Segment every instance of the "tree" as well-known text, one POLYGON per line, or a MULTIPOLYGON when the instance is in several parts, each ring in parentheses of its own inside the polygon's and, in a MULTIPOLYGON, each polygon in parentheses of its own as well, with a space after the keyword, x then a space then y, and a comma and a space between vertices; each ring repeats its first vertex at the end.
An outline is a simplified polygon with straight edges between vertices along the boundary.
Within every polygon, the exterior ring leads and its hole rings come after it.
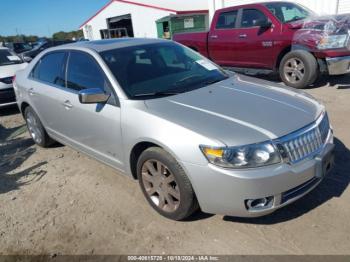
POLYGON ((76 30, 78 31, 65 32, 61 31, 53 34, 53 36, 52 36, 54 40, 69 40, 78 39, 84 36, 82 30, 76 30))

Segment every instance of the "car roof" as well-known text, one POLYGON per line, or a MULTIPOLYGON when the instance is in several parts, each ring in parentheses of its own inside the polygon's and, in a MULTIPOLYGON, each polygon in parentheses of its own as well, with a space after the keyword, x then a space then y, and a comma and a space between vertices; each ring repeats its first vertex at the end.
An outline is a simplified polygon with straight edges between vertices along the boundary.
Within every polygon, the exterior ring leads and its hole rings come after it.
POLYGON ((119 38, 117 39, 96 40, 94 41, 84 41, 67 44, 62 45, 55 48, 53 49, 60 49, 60 50, 64 49, 68 49, 72 47, 75 48, 91 49, 97 52, 101 52, 125 47, 135 46, 139 46, 149 44, 153 44, 160 43, 169 42, 169 40, 158 39, 144 38, 119 38))

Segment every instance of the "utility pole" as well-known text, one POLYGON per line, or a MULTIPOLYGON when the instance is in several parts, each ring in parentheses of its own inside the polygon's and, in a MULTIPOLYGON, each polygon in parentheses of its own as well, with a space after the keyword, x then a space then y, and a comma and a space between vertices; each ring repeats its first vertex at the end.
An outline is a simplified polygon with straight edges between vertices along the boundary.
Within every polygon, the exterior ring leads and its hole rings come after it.
POLYGON ((338 14, 339 12, 339 0, 336 0, 336 10, 335 14, 338 14))

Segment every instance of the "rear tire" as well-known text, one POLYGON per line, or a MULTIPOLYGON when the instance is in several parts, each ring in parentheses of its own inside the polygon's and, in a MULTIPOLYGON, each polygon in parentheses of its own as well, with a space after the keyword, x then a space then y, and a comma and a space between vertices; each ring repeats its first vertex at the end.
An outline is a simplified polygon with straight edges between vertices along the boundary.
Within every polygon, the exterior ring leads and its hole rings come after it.
POLYGON ((183 169, 173 157, 163 149, 157 147, 153 147, 145 150, 139 158, 137 165, 137 173, 140 186, 143 193, 150 205, 160 214, 165 217, 176 221, 185 219, 194 213, 198 208, 198 203, 194 191, 188 178, 183 169))
POLYGON ((294 88, 300 89, 305 88, 315 82, 318 76, 318 66, 317 61, 314 56, 310 53, 306 51, 302 50, 298 50, 296 51, 292 51, 286 54, 281 61, 279 68, 280 77, 285 84, 294 88))
POLYGON ((46 148, 50 146, 56 142, 51 138, 50 138, 42 124, 38 116, 33 109, 29 106, 25 108, 24 115, 27 126, 28 131, 30 135, 36 144, 42 147, 46 148))

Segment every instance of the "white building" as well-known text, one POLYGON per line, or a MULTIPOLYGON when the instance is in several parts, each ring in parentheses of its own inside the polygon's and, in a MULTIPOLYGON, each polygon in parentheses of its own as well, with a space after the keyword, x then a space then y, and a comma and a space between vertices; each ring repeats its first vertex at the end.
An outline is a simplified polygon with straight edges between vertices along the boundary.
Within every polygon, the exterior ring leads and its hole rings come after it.
MULTIPOLYGON (((257 2, 265 2, 269 0, 111 0, 110 2, 89 19, 81 25, 85 38, 92 40, 125 36, 144 37, 157 37, 157 30, 155 22, 159 19, 171 15, 185 15, 209 12, 209 20, 213 17, 215 10, 230 6, 238 5, 257 2)), ((350 0, 284 0, 302 4, 319 14, 331 14, 350 13, 350 0)))

